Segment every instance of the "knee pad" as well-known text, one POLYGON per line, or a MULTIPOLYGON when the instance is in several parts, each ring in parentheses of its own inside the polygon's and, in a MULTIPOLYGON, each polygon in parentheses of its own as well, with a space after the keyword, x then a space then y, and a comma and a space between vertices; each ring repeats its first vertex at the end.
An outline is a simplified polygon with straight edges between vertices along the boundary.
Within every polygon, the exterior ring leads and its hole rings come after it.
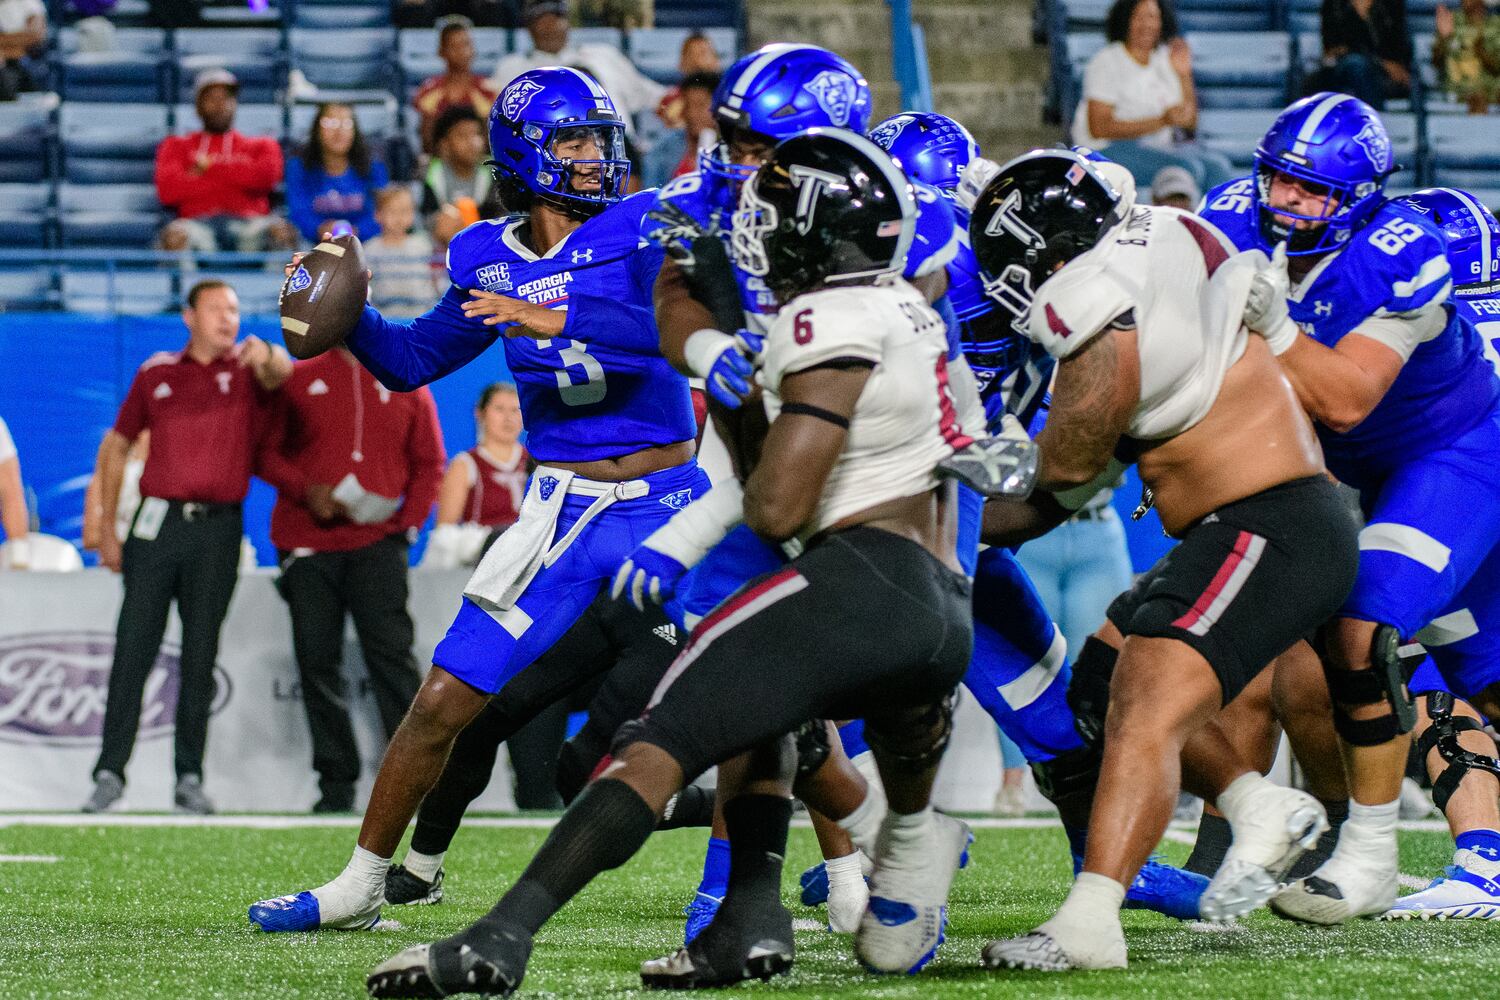
POLYGON ((1058 808, 1060 816, 1067 825, 1087 826, 1092 800, 1098 784, 1102 754, 1098 745, 1090 744, 1057 756, 1049 760, 1032 762, 1031 769, 1039 791, 1058 808))
POLYGON ((1067 702, 1074 715, 1075 726, 1086 745, 1096 747, 1102 742, 1112 677, 1118 657, 1118 651, 1098 638, 1090 635, 1072 666, 1072 674, 1067 693, 1067 702))
POLYGON ((1487 771, 1500 777, 1500 760, 1468 750, 1459 743, 1459 733, 1466 731, 1483 731, 1483 727, 1473 718, 1452 715, 1454 696, 1447 692, 1436 691, 1426 694, 1428 714, 1432 723, 1416 742, 1423 759, 1435 747, 1448 766, 1433 782, 1433 801, 1440 810, 1446 812, 1446 805, 1456 791, 1465 773, 1472 769, 1487 771))
POLYGON ((1332 668, 1325 657, 1324 669, 1333 705, 1333 719, 1335 730, 1344 741, 1353 746, 1378 746, 1412 731, 1416 721, 1414 704, 1405 690, 1405 676, 1399 651, 1401 644, 1399 633, 1392 625, 1377 625, 1371 644, 1371 668, 1364 670, 1345 670, 1332 668), (1373 719, 1354 720, 1348 712, 1348 707, 1377 704, 1383 701, 1389 705, 1391 712, 1373 719))
POLYGON ((866 720, 865 739, 877 755, 905 771, 912 773, 920 773, 937 764, 945 751, 951 737, 957 693, 951 693, 939 702, 932 705, 915 717, 894 723, 921 733, 910 738, 902 735, 893 735, 888 730, 893 727, 893 720, 866 720))
POLYGON ((800 780, 816 772, 827 760, 831 751, 827 730, 829 725, 822 719, 805 722, 794 734, 797 759, 795 777, 800 780))

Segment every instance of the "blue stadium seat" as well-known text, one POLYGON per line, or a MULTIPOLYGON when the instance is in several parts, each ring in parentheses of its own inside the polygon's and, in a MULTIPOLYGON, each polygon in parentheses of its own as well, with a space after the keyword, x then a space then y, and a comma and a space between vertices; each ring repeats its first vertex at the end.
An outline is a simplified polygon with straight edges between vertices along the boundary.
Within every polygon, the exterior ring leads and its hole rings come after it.
POLYGON ((281 0, 269 0, 265 11, 254 11, 242 0, 206 0, 200 11, 200 17, 205 23, 217 25, 260 26, 279 26, 283 23, 285 12, 281 0))
POLYGON ((681 27, 696 28, 719 27, 735 27, 739 24, 740 8, 739 0, 656 0, 654 7, 654 22, 657 27, 681 27))
MULTIPOLYGON (((238 106, 233 127, 242 134, 254 136, 267 136, 282 139, 285 133, 285 110, 281 104, 259 104, 243 103, 238 106)), ((199 130, 202 126, 192 103, 182 103, 173 107, 173 134, 186 134, 199 130)))
POLYGON ((104 247, 114 249, 148 249, 162 224, 163 214, 154 186, 150 184, 101 184, 79 185, 64 183, 59 186, 61 244, 66 247, 104 247))
POLYGON ((1280 109, 1205 109, 1200 111, 1198 123, 1198 139, 1207 146, 1226 155, 1236 167, 1248 172, 1258 143, 1266 131, 1276 119, 1280 109))
POLYGON ((1194 77, 1200 108, 1281 108, 1286 105, 1291 65, 1291 41, 1287 33, 1278 31, 1255 32, 1191 32, 1186 37, 1193 50, 1194 77))
MULTIPOLYGON (((687 28, 645 28, 632 31, 627 37, 628 53, 632 61, 643 73, 662 83, 676 82, 679 77, 678 66, 682 44, 694 30, 687 28)), ((710 28, 701 32, 709 37, 719 55, 721 62, 726 65, 733 60, 737 52, 736 32, 731 28, 710 28)))
POLYGON ((54 94, 28 95, 14 102, 0 102, 0 182, 37 182, 47 178, 53 160, 52 151, 53 136, 52 115, 59 102, 54 94))
POLYGON ((47 183, 0 183, 0 248, 37 248, 46 246, 50 241, 54 214, 52 205, 53 195, 52 185, 47 183))
POLYGON ((62 298, 70 311, 103 313, 154 314, 168 312, 174 310, 174 275, 170 272, 130 270, 80 270, 65 266, 61 276, 62 298))
MULTIPOLYGON (((168 49, 168 37, 165 29, 146 27, 123 27, 115 29, 113 36, 113 48, 115 52, 159 56, 168 49)), ((79 33, 75 27, 64 27, 58 35, 58 52, 66 56, 78 53, 79 43, 79 33)))
MULTIPOLYGON (((568 34, 568 42, 573 45, 605 45, 624 51, 624 36, 620 30, 607 27, 572 27, 568 34)), ((515 38, 515 51, 529 55, 534 49, 529 34, 519 31, 515 38)), ((476 58, 476 65, 481 65, 476 58)))
POLYGON ((290 32, 291 64, 303 73, 309 81, 321 90, 340 92, 377 91, 387 89, 390 81, 390 59, 395 40, 393 31, 377 28, 326 30, 296 28, 290 32))
POLYGON ((1475 193, 1493 209, 1497 192, 1500 188, 1500 142, 1496 142, 1494 120, 1464 115, 1428 115, 1427 126, 1429 180, 1432 185, 1456 187, 1475 193))
MULTIPOLYGON (((438 34, 436 30, 424 28, 401 29, 398 35, 397 60, 401 70, 408 99, 425 79, 444 72, 444 64, 437 54, 438 34)), ((475 72, 485 74, 491 72, 501 57, 511 51, 511 34, 507 29, 493 28, 476 28, 471 31, 475 52, 472 64, 475 72)))
POLYGON ((320 29, 344 29, 385 27, 391 23, 390 3, 349 2, 344 0, 296 0, 290 22, 294 27, 320 29))
POLYGON ((1269 0, 1177 0, 1176 11, 1180 29, 1185 32, 1206 31, 1269 31, 1277 27, 1275 5, 1269 0))
POLYGON ((160 105, 112 105, 69 101, 62 104, 59 115, 59 135, 63 159, 63 178, 75 184, 152 183, 155 154, 158 145, 168 134, 168 109, 160 105))
POLYGON ((49 268, 32 266, 17 268, 7 265, 0 265, 0 311, 42 310, 55 306, 58 298, 55 284, 57 275, 49 268))
POLYGON ((265 270, 216 273, 194 273, 190 282, 213 279, 223 281, 232 286, 238 295, 241 312, 246 315, 276 315, 279 311, 279 295, 284 278, 282 272, 278 270, 265 270))
POLYGON ((1412 112, 1388 111, 1380 113, 1390 137, 1394 162, 1402 171, 1395 176, 1400 177, 1405 173, 1409 179, 1416 175, 1420 145, 1420 122, 1418 116, 1412 112))
POLYGON ((83 52, 64 56, 59 67, 59 89, 66 100, 124 103, 161 102, 164 96, 168 64, 163 56, 125 52, 83 52))
MULTIPOLYGON (((1414 34, 1424 33, 1430 35, 1435 31, 1435 11, 1441 0, 1406 0, 1406 15, 1408 31, 1414 34)), ((1426 58, 1423 48, 1415 48, 1415 58, 1419 60, 1426 58)), ((1447 2, 1447 6, 1456 13, 1460 3, 1447 2)))
POLYGON ((1067 29, 1070 36, 1077 30, 1102 30, 1108 12, 1114 0, 1065 0, 1064 5, 1067 29))
POLYGON ((178 30, 174 35, 177 67, 177 101, 192 101, 194 96, 192 89, 194 76, 204 69, 223 68, 233 72, 240 82, 239 100, 246 102, 268 102, 276 99, 276 92, 284 83, 285 64, 282 32, 273 28, 207 28, 178 30))
POLYGON ((1321 0, 1289 0, 1288 13, 1289 27, 1291 31, 1301 33, 1306 32, 1319 33, 1321 24, 1321 0))

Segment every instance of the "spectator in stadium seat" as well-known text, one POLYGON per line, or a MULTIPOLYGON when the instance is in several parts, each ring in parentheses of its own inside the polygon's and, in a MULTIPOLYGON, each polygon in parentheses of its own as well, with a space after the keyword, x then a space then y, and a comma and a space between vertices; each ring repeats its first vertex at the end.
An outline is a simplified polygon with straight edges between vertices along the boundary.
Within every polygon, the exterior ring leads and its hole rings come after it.
POLYGON ((532 461, 519 440, 522 429, 521 409, 515 385, 498 381, 483 389, 474 411, 476 423, 476 447, 455 456, 449 464, 439 492, 436 526, 429 540, 422 565, 443 568, 476 565, 491 542, 517 521, 532 461))
POLYGON ((427 219, 436 245, 444 248, 457 232, 481 218, 495 218, 503 212, 493 188, 491 171, 481 164, 488 151, 482 121, 472 108, 457 105, 441 114, 433 127, 434 155, 424 175, 421 214, 427 219))
POLYGON ((1196 127, 1198 110, 1192 75, 1192 54, 1186 40, 1180 36, 1174 11, 1167 0, 1115 0, 1107 15, 1105 33, 1109 43, 1089 60, 1084 72, 1083 93, 1072 124, 1073 142, 1099 150, 1131 170, 1139 185, 1145 187, 1160 168, 1176 164, 1189 170, 1202 190, 1234 177, 1234 169, 1226 157, 1192 143, 1190 137, 1196 127))
POLYGON ((375 193, 390 183, 385 165, 373 160, 369 146, 360 131, 353 108, 346 104, 332 102, 320 105, 300 154, 287 162, 285 190, 288 217, 306 240, 316 241, 323 223, 332 220, 346 220, 362 240, 369 240, 381 231, 375 216, 375 193))
POLYGON ((718 134, 712 111, 712 95, 721 77, 717 72, 700 71, 689 74, 671 90, 658 109, 658 114, 673 131, 661 137, 647 153, 647 169, 653 171, 653 175, 642 179, 647 186, 659 185, 667 179, 697 170, 699 151, 718 142, 718 134))
POLYGON ((526 0, 522 8, 522 19, 532 39, 533 51, 529 53, 518 52, 502 57, 489 81, 490 88, 499 94, 512 79, 524 72, 543 66, 560 65, 579 68, 591 74, 608 94, 625 120, 627 130, 633 130, 633 115, 656 109, 665 92, 665 88, 639 72, 626 56, 613 46, 598 44, 572 45, 568 40, 570 26, 568 0, 526 0))
POLYGON ((474 48, 471 32, 472 23, 466 18, 452 17, 440 26, 438 53, 445 63, 446 72, 424 80, 413 99, 413 105, 420 117, 420 129, 423 151, 430 154, 433 150, 431 135, 434 124, 441 113, 451 107, 460 106, 471 107, 482 119, 487 118, 497 95, 488 87, 485 78, 472 71, 474 48))
POLYGON ((278 550, 281 570, 278 586, 290 610, 294 647, 321 794, 313 812, 346 812, 354 807, 354 787, 361 771, 342 671, 345 618, 352 617, 386 737, 393 735, 421 682, 413 652, 414 626, 408 610, 408 547, 436 500, 445 457, 435 403, 428 387, 404 394, 385 389, 347 350, 340 348, 297 364, 279 399, 258 456, 257 472, 279 490, 271 521, 271 537, 278 550))
POLYGON ((219 68, 201 71, 194 81, 195 107, 203 128, 198 132, 165 138, 156 151, 155 184, 162 204, 179 216, 161 231, 161 248, 174 251, 190 249, 197 251, 291 249, 297 245, 297 229, 270 210, 270 194, 282 179, 283 163, 280 147, 273 137, 248 137, 232 129, 237 106, 238 82, 233 74, 219 68))
POLYGON ((434 296, 441 293, 438 280, 439 271, 434 268, 434 246, 431 238, 426 232, 412 232, 416 214, 414 198, 406 185, 393 185, 376 192, 376 217, 380 227, 380 236, 364 243, 364 254, 371 271, 370 303, 384 314, 396 318, 410 318, 420 315, 429 308, 434 296))
POLYGON ((1154 175, 1150 189, 1151 201, 1153 205, 1173 207, 1193 212, 1202 197, 1202 192, 1197 186, 1191 174, 1183 168, 1175 166, 1169 166, 1163 168, 1154 175))
POLYGON ((29 564, 27 540, 30 532, 30 524, 18 453, 5 421, 0 417, 0 527, 5 541, 10 545, 9 556, 10 569, 25 569, 29 564))
POLYGON ((1486 115, 1491 104, 1500 99, 1500 15, 1489 13, 1485 0, 1462 0, 1460 16, 1456 18, 1450 9, 1440 3, 1436 9, 1432 62, 1441 80, 1455 100, 1466 104, 1471 114, 1486 115))
POLYGON ((47 42, 46 10, 41 0, 0 0, 0 101, 14 100, 19 93, 38 89, 23 61, 26 57, 39 53, 47 42))
POLYGON ((1321 11, 1322 58, 1320 67, 1304 81, 1304 94, 1332 91, 1351 94, 1382 111, 1388 99, 1406 97, 1410 94, 1413 47, 1406 23, 1405 0, 1323 0, 1321 11))

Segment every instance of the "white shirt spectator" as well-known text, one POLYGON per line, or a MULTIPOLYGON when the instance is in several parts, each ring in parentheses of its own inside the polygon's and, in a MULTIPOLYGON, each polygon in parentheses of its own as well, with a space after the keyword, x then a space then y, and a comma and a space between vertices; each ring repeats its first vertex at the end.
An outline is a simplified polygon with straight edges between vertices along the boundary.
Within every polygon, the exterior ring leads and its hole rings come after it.
POLYGON ((7 34, 18 33, 26 29, 27 21, 32 17, 46 18, 46 10, 42 0, 0 0, 0 33, 7 34))
POLYGON ((513 79, 526 71, 546 66, 568 66, 584 70, 596 78, 625 120, 627 130, 633 131, 633 119, 636 114, 654 111, 667 89, 639 72, 625 55, 611 46, 600 44, 577 44, 568 43, 556 54, 536 50, 529 53, 513 53, 502 58, 486 85, 497 94, 513 79))
MULTIPOLYGON (((1098 51, 1088 62, 1084 73, 1083 94, 1076 111, 1072 130, 1075 143, 1102 150, 1110 144, 1110 140, 1097 138, 1089 134, 1087 104, 1091 100, 1111 104, 1117 121, 1137 121, 1157 117, 1184 100, 1181 81, 1171 65, 1167 45, 1157 45, 1144 67, 1128 53, 1124 43, 1113 43, 1098 51)), ((1173 133, 1169 126, 1135 139, 1142 145, 1167 150, 1173 147, 1173 133)))

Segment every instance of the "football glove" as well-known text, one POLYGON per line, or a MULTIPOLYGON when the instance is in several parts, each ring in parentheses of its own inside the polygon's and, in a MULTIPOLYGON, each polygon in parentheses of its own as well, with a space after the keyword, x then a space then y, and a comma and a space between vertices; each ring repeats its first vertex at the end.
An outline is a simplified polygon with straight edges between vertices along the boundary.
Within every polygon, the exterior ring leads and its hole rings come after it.
POLYGON ((712 397, 730 409, 738 409, 751 392, 754 364, 763 346, 763 338, 744 330, 734 337, 717 330, 703 329, 690 334, 684 346, 684 356, 690 370, 704 381, 706 389, 712 397))
POLYGON ((623 594, 637 610, 645 611, 647 601, 659 606, 671 598, 689 568, 668 555, 651 548, 648 543, 643 543, 626 559, 617 572, 611 590, 611 597, 618 600, 623 594))
POLYGON ((1257 270, 1252 279, 1244 313, 1244 324, 1264 339, 1275 355, 1282 355, 1295 344, 1301 330, 1290 317, 1287 302, 1290 289, 1290 280, 1287 267, 1286 242, 1277 244, 1272 257, 1268 261, 1257 251, 1253 251, 1259 258, 1257 270))

